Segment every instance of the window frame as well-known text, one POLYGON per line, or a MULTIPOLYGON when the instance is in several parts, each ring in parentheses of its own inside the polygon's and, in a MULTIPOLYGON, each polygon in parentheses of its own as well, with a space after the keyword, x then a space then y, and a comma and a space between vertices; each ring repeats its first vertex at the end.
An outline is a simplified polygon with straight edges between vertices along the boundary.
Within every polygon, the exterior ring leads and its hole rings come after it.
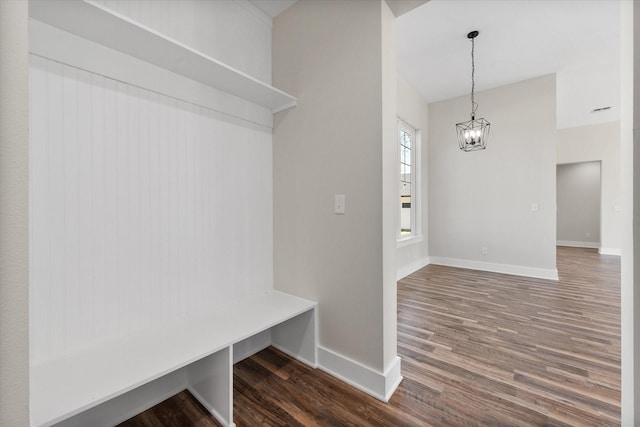
POLYGON ((420 179, 421 177, 419 159, 420 159, 420 131, 412 126, 406 121, 399 118, 397 119, 398 126, 397 141, 398 151, 398 172, 399 194, 397 233, 397 238, 398 248, 422 241, 420 214, 420 209, 421 201, 418 196, 420 193, 420 179), (410 183, 411 187, 410 198, 411 205, 410 210, 410 220, 411 232, 407 234, 402 234, 402 217, 403 211, 401 193, 401 186, 403 182, 403 146, 402 141, 403 133, 411 135, 411 150, 410 166, 411 170, 410 175, 410 183))

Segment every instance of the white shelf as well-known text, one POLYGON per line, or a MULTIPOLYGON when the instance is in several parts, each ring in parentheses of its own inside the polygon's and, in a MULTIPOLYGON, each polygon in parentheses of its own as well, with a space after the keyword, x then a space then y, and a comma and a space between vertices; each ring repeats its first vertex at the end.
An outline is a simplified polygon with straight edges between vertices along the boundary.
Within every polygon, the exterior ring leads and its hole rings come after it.
POLYGON ((275 328, 274 345, 292 352, 310 363, 315 364, 316 337, 314 328, 287 321, 314 309, 317 303, 277 291, 269 291, 268 293, 225 306, 222 311, 139 332, 120 338, 85 347, 74 352, 31 367, 31 426, 49 426, 107 401, 188 365, 198 362, 217 352, 231 347, 236 343, 269 329, 275 328))
POLYGON ((29 13, 31 18, 43 22, 79 36, 210 86, 270 109, 276 112, 296 105, 296 98, 237 70, 137 22, 90 0, 30 0, 29 13))

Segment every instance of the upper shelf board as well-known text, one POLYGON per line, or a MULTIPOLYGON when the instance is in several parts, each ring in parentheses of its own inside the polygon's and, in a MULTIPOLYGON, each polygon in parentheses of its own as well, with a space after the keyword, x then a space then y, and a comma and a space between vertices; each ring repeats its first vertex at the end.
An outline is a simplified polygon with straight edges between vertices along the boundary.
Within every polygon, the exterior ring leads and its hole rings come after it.
POLYGON ((296 105, 296 98, 183 44, 116 12, 90 0, 30 0, 30 17, 118 51, 129 55, 265 107, 271 109, 274 113, 296 105))

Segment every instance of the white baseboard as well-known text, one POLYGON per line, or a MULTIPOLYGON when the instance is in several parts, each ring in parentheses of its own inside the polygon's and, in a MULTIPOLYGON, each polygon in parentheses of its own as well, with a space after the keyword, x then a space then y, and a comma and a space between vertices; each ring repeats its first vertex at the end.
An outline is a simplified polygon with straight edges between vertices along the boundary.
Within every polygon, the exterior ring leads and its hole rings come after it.
POLYGON ((196 388, 190 386, 186 388, 199 402, 200 404, 204 406, 206 410, 210 412, 212 416, 216 419, 217 422, 226 427, 235 427, 235 423, 233 421, 229 424, 221 414, 217 410, 206 403, 208 401, 204 397, 200 395, 196 388))
POLYGON ((572 241, 558 240, 557 241, 556 245, 559 246, 575 247, 586 248, 599 248, 600 246, 599 242, 572 241))
POLYGON ((415 260, 415 261, 404 266, 400 266, 397 271, 397 280, 399 280, 426 266, 430 264, 430 259, 428 256, 421 259, 415 260))
POLYGON ((401 375, 401 359, 397 356, 390 367, 383 373, 376 371, 353 360, 322 347, 318 347, 318 358, 319 362, 318 367, 322 370, 339 379, 376 398, 387 403, 399 385, 403 378, 401 375))
POLYGON ((447 266, 499 273, 551 280, 558 281, 558 274, 557 269, 545 269, 523 266, 503 264, 483 262, 479 261, 437 257, 430 257, 430 264, 447 266))
POLYGON ((598 251, 599 254, 604 255, 610 255, 621 256, 621 249, 619 248, 599 248, 598 251))
MULTIPOLYGON (((318 368, 317 363, 313 361, 294 353, 287 349, 275 343, 271 343, 271 347, 272 347, 283 353, 300 362, 314 369, 318 368)), ((317 356, 316 359, 317 361, 317 356)))

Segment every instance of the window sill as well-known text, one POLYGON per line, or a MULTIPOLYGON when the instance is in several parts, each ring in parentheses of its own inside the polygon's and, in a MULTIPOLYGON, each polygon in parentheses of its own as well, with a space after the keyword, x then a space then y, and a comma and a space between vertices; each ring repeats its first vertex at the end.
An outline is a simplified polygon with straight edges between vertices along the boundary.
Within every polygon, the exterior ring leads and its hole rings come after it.
POLYGON ((423 236, 421 235, 416 235, 414 236, 404 237, 397 240, 397 248, 400 248, 408 246, 419 243, 423 241, 423 236))

